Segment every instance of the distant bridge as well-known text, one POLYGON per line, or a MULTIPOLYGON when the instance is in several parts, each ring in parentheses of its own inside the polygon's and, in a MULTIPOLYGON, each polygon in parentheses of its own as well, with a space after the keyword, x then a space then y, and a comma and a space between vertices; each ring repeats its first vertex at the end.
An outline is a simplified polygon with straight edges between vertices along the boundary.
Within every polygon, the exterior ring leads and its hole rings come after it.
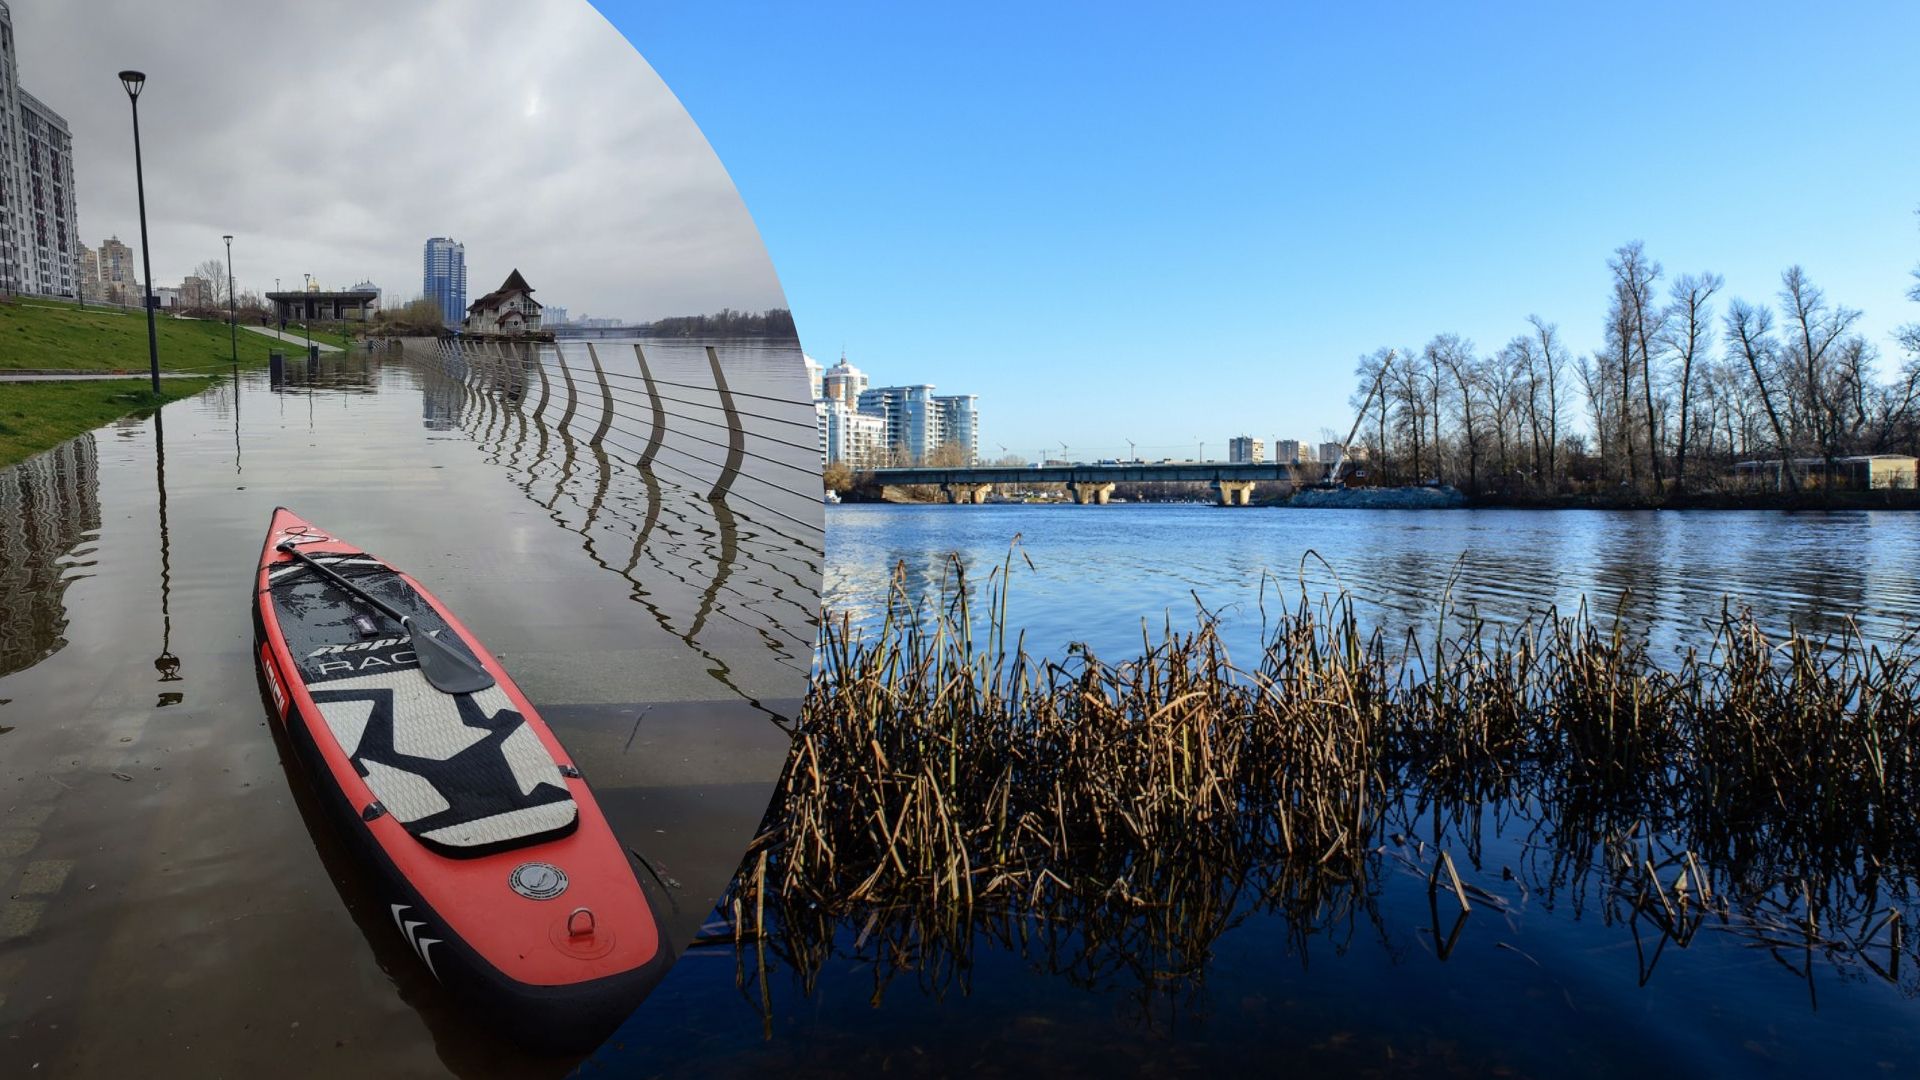
POLYGON ((1216 462, 1123 462, 998 466, 880 468, 872 471, 875 481, 882 486, 939 485, 951 503, 985 503, 993 484, 1064 483, 1078 504, 1107 504, 1116 483, 1186 482, 1210 484, 1223 506, 1248 505, 1256 482, 1285 482, 1293 487, 1306 480, 1302 470, 1311 469, 1317 481, 1319 467, 1274 463, 1232 464, 1216 462))
POLYGON ((567 325, 563 324, 549 328, 556 338, 578 340, 582 339, 609 340, 648 336, 649 326, 645 324, 630 326, 599 326, 587 327, 567 325))

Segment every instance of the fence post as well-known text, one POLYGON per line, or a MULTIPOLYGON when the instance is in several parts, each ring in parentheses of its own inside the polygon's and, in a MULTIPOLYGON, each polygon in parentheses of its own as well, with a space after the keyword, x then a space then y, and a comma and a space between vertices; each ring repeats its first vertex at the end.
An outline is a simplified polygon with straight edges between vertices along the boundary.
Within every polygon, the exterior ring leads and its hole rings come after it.
POLYGON ((639 459, 639 464, 644 467, 650 467, 664 437, 665 419, 664 408, 646 358, 640 344, 636 342, 633 346, 651 406, 652 424, 647 444, 639 459))
POLYGON ((577 393, 572 373, 565 360, 564 351, 556 346, 556 355, 565 386, 566 396, 566 404, 558 425, 560 430, 565 433, 575 413, 577 405, 577 393))
POLYGON ((606 374, 597 356, 597 351, 590 340, 587 347, 602 396, 601 419, 597 430, 589 441, 590 445, 597 447, 602 443, 610 426, 613 413, 613 403, 606 374))
POLYGON ((740 469, 743 457, 744 432, 714 346, 708 345, 706 351, 715 385, 720 397, 727 420, 728 434, 728 456, 721 475, 708 497, 709 501, 718 501, 724 499, 740 469))

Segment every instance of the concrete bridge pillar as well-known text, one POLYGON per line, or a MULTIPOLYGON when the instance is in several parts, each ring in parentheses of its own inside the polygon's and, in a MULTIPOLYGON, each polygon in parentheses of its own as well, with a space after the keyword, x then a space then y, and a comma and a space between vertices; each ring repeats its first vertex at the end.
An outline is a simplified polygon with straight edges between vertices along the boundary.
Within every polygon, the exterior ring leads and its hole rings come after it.
POLYGON ((963 503, 978 505, 986 503, 992 488, 992 484, 948 483, 940 486, 950 505, 963 503))
POLYGON ((1116 484, 1111 482, 1070 481, 1067 486, 1077 504, 1084 505, 1094 504, 1107 505, 1116 484))
POLYGON ((1218 495, 1220 506, 1248 506, 1255 486, 1254 481, 1215 480, 1211 485, 1218 495))

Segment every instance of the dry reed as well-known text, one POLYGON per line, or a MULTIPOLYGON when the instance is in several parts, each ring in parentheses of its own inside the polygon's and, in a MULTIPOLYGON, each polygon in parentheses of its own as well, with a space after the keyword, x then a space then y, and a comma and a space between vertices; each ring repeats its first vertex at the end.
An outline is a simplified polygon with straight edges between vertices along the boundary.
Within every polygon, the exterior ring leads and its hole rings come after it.
POLYGON ((859 932, 852 948, 876 960, 876 992, 898 970, 939 985, 963 970, 977 940, 1046 953, 1054 970, 1088 982, 1128 971, 1144 989, 1198 980, 1218 935, 1251 912, 1279 911, 1300 938, 1379 921, 1371 900, 1394 869, 1425 878, 1435 905, 1433 936, 1443 958, 1461 932, 1441 914, 1516 902, 1457 869, 1450 848, 1480 870, 1485 814, 1525 825, 1528 862, 1501 870, 1513 889, 1600 906, 1609 921, 1658 931, 1651 956, 1711 925, 1776 949, 1854 959, 1896 980, 1920 857, 1920 734, 1920 656, 1910 640, 1875 645, 1860 638, 1768 640, 1749 613, 1724 609, 1708 643, 1661 665, 1644 643, 1580 610, 1498 629, 1468 617, 1427 644, 1364 630, 1345 596, 1299 602, 1277 620, 1255 666, 1235 667, 1211 621, 1143 643, 1141 656, 1110 665, 1079 646, 1062 662, 1036 660, 1006 634, 1008 560, 990 576, 984 617, 958 571, 937 610, 916 610, 898 588, 880 629, 868 637, 830 619, 788 768, 730 901, 736 941, 753 935, 809 982, 839 933, 859 932))

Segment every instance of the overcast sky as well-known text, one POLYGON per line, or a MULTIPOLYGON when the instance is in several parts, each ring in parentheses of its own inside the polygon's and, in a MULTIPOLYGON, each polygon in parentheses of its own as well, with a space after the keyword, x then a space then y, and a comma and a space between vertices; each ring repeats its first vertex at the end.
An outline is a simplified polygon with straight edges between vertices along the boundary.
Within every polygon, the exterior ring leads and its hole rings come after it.
POLYGON ((676 99, 637 52, 584 0, 346 0, 297 4, 228 0, 10 0, 23 87, 65 117, 73 129, 81 240, 92 247, 113 233, 138 250, 139 238, 129 108, 115 72, 132 67, 149 75, 140 106, 154 279, 175 285, 200 262, 223 254, 222 234, 233 233, 235 270, 242 291, 299 286, 304 272, 335 288, 370 278, 396 303, 420 294, 422 245, 428 236, 448 235, 466 244, 470 300, 497 286, 517 265, 544 301, 584 314, 641 318, 786 305, 756 229, 719 160, 676 99))

